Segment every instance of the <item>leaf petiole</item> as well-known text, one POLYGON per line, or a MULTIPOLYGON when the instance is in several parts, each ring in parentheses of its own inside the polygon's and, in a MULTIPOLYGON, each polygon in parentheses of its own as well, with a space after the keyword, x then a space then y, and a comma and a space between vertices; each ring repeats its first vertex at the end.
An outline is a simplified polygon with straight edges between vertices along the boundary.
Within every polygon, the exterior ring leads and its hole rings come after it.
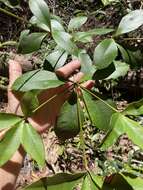
POLYGON ((83 160, 85 169, 88 169, 87 158, 86 157, 85 146, 85 142, 84 138, 82 125, 80 111, 79 106, 80 108, 80 101, 78 91, 77 93, 77 111, 78 121, 80 128, 80 132, 79 136, 80 134, 80 139, 81 147, 83 151, 83 160))
POLYGON ((93 93, 92 92, 81 85, 78 84, 80 87, 82 89, 88 93, 89 94, 101 101, 109 107, 116 112, 120 112, 119 111, 106 102, 98 96, 93 93))

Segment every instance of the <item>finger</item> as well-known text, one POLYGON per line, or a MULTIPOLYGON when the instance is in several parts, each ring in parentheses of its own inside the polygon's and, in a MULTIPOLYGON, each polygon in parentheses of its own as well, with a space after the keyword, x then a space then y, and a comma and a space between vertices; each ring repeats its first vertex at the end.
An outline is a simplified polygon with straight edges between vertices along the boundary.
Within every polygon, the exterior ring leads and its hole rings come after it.
POLYGON ((75 83, 80 81, 84 75, 84 73, 80 72, 78 72, 78 73, 69 78, 69 80, 75 82, 75 83))
POLYGON ((9 62, 9 80, 8 95, 8 105, 7 112, 11 113, 15 113, 15 114, 19 112, 19 108, 20 104, 18 98, 12 93, 11 88, 12 85, 17 78, 22 74, 22 70, 21 66, 18 62, 11 60, 9 62))
POLYGON ((90 89, 94 87, 95 83, 95 81, 91 80, 89 80, 80 85, 83 86, 85 88, 90 90, 90 89))
POLYGON ((76 70, 80 68, 81 65, 79 61, 78 60, 74 60, 72 61, 59 69, 56 70, 56 73, 58 76, 63 78, 66 79, 69 77, 70 77, 70 75, 76 71, 76 70))
POLYGON ((14 82, 18 77, 22 75, 22 70, 21 66, 18 62, 13 60, 9 60, 9 87, 11 87, 14 82))

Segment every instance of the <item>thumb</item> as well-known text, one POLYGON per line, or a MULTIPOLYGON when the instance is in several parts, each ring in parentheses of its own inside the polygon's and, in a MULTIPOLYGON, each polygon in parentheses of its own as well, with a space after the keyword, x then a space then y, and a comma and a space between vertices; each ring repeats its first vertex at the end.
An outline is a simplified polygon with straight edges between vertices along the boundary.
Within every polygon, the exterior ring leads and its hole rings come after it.
POLYGON ((13 60, 9 60, 9 80, 8 95, 8 105, 7 112, 18 114, 19 112, 18 108, 19 108, 20 103, 18 99, 13 93, 11 90, 11 87, 14 82, 18 77, 22 75, 22 69, 20 63, 13 60))
POLYGON ((10 89, 12 85, 17 78, 22 75, 22 70, 21 66, 19 62, 13 60, 9 60, 9 87, 10 89))

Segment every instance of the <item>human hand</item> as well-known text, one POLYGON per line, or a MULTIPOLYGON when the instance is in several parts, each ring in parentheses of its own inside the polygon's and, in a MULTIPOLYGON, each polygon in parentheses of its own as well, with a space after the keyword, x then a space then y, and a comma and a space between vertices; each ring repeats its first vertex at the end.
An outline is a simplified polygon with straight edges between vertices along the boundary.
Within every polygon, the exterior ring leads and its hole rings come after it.
MULTIPOLYGON (((60 94, 59 95, 45 105, 36 112, 34 114, 32 117, 28 118, 28 120, 35 129, 40 133, 41 133, 45 131, 50 128, 48 127, 54 126, 57 117, 61 107, 63 104, 68 98, 71 92, 70 93, 71 82, 67 82, 67 83, 61 86, 42 91, 43 92, 38 95, 39 103, 41 104, 56 94, 60 94)), ((22 69, 20 63, 16 61, 10 60, 9 63, 9 78, 8 99, 8 105, 7 112, 14 113, 20 115, 21 115, 20 99, 22 99, 19 97, 11 91, 11 87, 13 83, 16 79, 22 75, 22 69)), ((67 79, 73 75, 74 77, 74 82, 78 82, 83 76, 83 72, 78 72, 77 74, 73 74, 80 68, 80 62, 76 60, 74 60, 56 71, 57 75, 60 77, 67 79)), ((93 87, 94 83, 93 81, 87 81, 83 86, 89 89, 93 87)), ((72 77, 71 80, 73 80, 72 77)))

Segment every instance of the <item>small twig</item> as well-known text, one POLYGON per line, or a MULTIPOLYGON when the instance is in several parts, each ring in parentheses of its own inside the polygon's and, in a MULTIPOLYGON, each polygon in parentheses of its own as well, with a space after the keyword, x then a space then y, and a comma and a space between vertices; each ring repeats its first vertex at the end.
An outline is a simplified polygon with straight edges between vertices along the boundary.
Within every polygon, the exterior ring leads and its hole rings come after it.
POLYGON ((0 12, 2 12, 6 14, 19 20, 23 22, 24 21, 25 22, 29 22, 27 20, 23 19, 23 18, 16 15, 2 8, 0 8, 0 12))
POLYGON ((83 102, 85 106, 85 109, 88 115, 91 125, 92 125, 93 122, 89 111, 88 108, 88 106, 86 102, 83 94, 81 90, 83 102))
POLYGON ((143 40, 143 38, 124 38, 122 39, 127 41, 130 40, 143 40))
POLYGON ((0 48, 2 48, 4 46, 13 46, 17 45, 17 42, 15 41, 6 41, 8 42, 0 43, 0 48))
POLYGON ((80 129, 80 139, 81 147, 83 151, 83 158, 84 166, 87 171, 88 168, 87 160, 86 156, 85 145, 85 141, 83 133, 82 122, 81 121, 80 106, 79 95, 77 91, 77 109, 78 121, 80 129))

